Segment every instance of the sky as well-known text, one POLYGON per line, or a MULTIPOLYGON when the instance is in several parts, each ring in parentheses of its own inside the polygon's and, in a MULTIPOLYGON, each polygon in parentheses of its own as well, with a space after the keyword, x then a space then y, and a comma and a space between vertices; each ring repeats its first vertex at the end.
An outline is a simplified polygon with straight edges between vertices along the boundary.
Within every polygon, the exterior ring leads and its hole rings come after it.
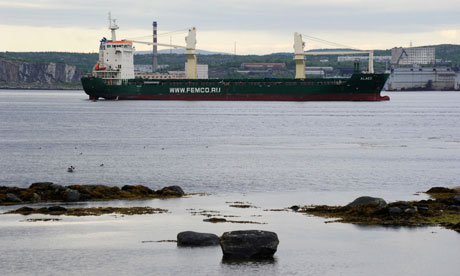
MULTIPOLYGON (((117 38, 127 39, 147 36, 152 33, 152 21, 158 21, 160 43, 184 44, 185 32, 178 32, 171 35, 165 33, 193 27, 197 28, 197 48, 210 51, 234 53, 236 47, 236 54, 267 54, 277 52, 293 52, 293 33, 297 32, 359 49, 389 49, 395 47, 419 46, 441 44, 460 44, 460 0, 387 0, 383 1, 365 0, 278 0, 195 0, 191 1, 177 0, 19 0, 10 1, 0 0, 0 51, 44 51, 97 52, 99 41, 102 37, 110 37, 107 16, 110 11, 120 28, 117 32, 117 38)), ((306 49, 333 48, 329 45, 305 39, 306 49)), ((149 50, 150 46, 136 44, 136 50, 149 50)))

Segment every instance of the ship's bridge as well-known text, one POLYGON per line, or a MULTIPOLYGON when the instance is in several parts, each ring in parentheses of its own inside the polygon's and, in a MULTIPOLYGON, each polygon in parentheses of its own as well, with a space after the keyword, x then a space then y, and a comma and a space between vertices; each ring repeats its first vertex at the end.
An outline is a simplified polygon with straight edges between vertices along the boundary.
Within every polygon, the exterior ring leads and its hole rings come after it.
POLYGON ((133 56, 134 52, 133 42, 124 40, 123 41, 109 40, 103 38, 100 43, 99 56, 98 62, 94 68, 93 73, 94 76, 104 79, 106 83, 119 85, 124 80, 130 79, 134 78, 133 56))

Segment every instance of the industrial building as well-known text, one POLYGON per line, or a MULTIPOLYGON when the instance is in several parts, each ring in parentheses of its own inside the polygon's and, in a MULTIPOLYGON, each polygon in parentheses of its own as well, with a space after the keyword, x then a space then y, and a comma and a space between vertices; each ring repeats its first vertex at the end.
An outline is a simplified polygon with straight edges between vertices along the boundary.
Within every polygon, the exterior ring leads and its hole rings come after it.
POLYGON ((391 69, 391 73, 384 89, 390 91, 420 90, 444 91, 451 90, 460 90, 460 76, 449 67, 426 67, 414 66, 412 67, 400 67, 391 69))
MULTIPOLYGON (((134 67, 134 72, 137 73, 149 73, 153 72, 153 65, 151 64, 135 64, 134 67)), ((169 65, 157 65, 157 69, 165 69, 169 67, 169 65)))
MULTIPOLYGON (((369 60, 369 56, 367 55, 365 56, 341 56, 337 57, 337 62, 341 62, 360 61, 367 61, 369 60)), ((373 56, 374 61, 377 62, 383 62, 390 61, 392 57, 390 56, 373 56)))
POLYGON ((396 47, 392 49, 391 64, 394 65, 410 65, 415 64, 422 65, 435 64, 435 47, 412 47, 406 48, 400 47, 396 47))
POLYGON ((286 64, 284 63, 242 63, 241 65, 241 69, 246 70, 254 71, 254 70, 258 71, 269 70, 285 70, 286 68, 286 64))

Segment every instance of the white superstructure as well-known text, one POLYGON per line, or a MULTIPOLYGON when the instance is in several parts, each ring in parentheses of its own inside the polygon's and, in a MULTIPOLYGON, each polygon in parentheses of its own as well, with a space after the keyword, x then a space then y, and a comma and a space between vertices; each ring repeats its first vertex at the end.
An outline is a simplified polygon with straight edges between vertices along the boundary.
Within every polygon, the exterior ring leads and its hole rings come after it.
POLYGON ((118 28, 115 22, 115 19, 112 19, 109 12, 109 29, 111 30, 112 40, 108 40, 104 37, 100 42, 99 53, 99 58, 97 63, 93 69, 93 76, 103 79, 108 84, 120 85, 123 81, 134 78, 134 66, 133 57, 135 49, 133 45, 132 41, 117 41, 115 32, 118 28))
POLYGON ((196 38, 196 28, 189 29, 187 38, 185 38, 186 46, 162 44, 155 41, 153 42, 146 42, 130 40, 116 40, 116 30, 120 28, 116 23, 116 19, 112 19, 109 12, 109 28, 111 31, 112 39, 108 41, 105 37, 100 41, 99 54, 99 58, 97 63, 93 69, 93 76, 103 79, 106 84, 115 85, 120 85, 129 79, 135 79, 134 66, 134 60, 133 60, 135 48, 133 47, 133 43, 140 43, 157 46, 164 46, 176 48, 186 48, 187 64, 187 78, 192 79, 197 79, 197 59, 195 49, 197 41, 196 38))

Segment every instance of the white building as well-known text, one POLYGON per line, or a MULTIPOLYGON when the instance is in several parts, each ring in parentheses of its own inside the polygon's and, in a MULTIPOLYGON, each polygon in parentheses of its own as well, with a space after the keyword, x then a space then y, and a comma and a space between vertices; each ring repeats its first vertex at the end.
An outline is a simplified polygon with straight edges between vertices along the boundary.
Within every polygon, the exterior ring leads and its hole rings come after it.
MULTIPOLYGON (((369 56, 367 55, 365 56, 341 56, 337 57, 337 61, 340 62, 360 61, 367 61, 369 60, 369 56)), ((391 56, 374 56, 373 59, 376 62, 384 62, 389 61, 391 60, 391 56)))
POLYGON ((404 67, 392 69, 390 76, 385 86, 385 90, 395 91, 408 90, 430 90, 434 91, 445 90, 453 90, 460 89, 459 84, 460 79, 456 72, 454 72, 450 67, 421 67, 415 66, 411 68, 404 67))
POLYGON ((435 64, 435 47, 413 47, 407 48, 397 47, 392 49, 391 64, 400 65, 426 64, 435 64))

